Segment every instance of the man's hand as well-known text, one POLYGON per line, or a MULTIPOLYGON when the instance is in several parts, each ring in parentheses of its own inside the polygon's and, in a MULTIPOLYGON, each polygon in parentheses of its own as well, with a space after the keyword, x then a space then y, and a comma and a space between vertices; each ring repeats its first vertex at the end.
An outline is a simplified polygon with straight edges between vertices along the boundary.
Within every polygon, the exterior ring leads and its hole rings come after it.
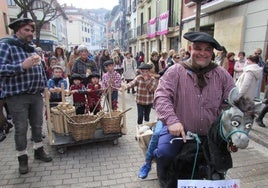
POLYGON ((170 134, 174 136, 181 136, 183 139, 184 144, 186 141, 186 137, 183 125, 180 123, 176 123, 171 125, 170 125, 167 127, 170 134))
POLYGON ((32 55, 34 56, 31 56, 24 60, 23 64, 22 62, 22 67, 23 69, 27 69, 40 64, 40 56, 36 55, 32 55))

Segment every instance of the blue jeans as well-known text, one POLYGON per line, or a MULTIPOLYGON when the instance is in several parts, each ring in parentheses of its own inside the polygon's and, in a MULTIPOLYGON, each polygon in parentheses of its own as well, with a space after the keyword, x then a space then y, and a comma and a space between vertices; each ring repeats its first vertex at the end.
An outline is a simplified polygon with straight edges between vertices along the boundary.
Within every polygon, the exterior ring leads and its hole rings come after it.
MULTIPOLYGON (((116 90, 114 91, 112 91, 111 95, 111 99, 112 101, 111 102, 112 106, 112 110, 116 110, 118 107, 117 102, 118 104, 118 91, 116 90)), ((109 95, 107 95, 107 101, 109 101, 109 95)))
POLYGON ((176 141, 172 144, 170 144, 170 140, 176 136, 173 136, 168 133, 168 131, 167 126, 163 126, 163 127, 160 132, 158 144, 157 148, 154 151, 154 156, 156 157, 157 161, 157 166, 158 176, 165 179, 167 176, 167 172, 170 165, 173 160, 180 151, 183 145, 183 141, 179 140, 180 141, 176 141))
POLYGON ((21 151, 26 150, 27 146, 27 138, 28 124, 30 124, 31 128, 33 141, 36 143, 42 142, 42 134, 43 112, 43 100, 40 92, 39 94, 25 94, 17 95, 10 97, 6 98, 6 102, 9 107, 10 112, 12 117, 15 129, 15 141, 16 149, 17 151, 21 151))
POLYGON ((144 123, 143 122, 143 117, 144 119, 144 120, 148 122, 149 120, 150 113, 152 106, 152 104, 146 105, 137 104, 138 115, 138 119, 137 123, 140 124, 144 123))
POLYGON ((154 129, 152 137, 151 137, 149 145, 146 152, 146 163, 151 163, 152 159, 153 161, 154 155, 153 153, 156 148, 157 148, 159 136, 161 131, 163 127, 163 123, 162 122, 158 120, 154 129))

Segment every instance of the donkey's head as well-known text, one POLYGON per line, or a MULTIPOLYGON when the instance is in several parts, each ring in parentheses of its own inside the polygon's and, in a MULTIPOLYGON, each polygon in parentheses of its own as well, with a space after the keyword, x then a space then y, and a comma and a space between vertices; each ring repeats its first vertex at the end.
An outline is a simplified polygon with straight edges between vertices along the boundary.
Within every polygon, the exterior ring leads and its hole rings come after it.
POLYGON ((249 140, 248 134, 252 127, 254 120, 254 119, 256 112, 256 107, 258 104, 255 105, 254 101, 251 101, 250 99, 242 97, 238 98, 238 94, 236 90, 233 90, 228 100, 228 104, 229 103, 231 107, 223 112, 222 115, 220 122, 220 133, 223 138, 227 143, 228 141, 228 149, 233 152, 237 151, 238 148, 243 149, 244 149, 248 146, 249 140))

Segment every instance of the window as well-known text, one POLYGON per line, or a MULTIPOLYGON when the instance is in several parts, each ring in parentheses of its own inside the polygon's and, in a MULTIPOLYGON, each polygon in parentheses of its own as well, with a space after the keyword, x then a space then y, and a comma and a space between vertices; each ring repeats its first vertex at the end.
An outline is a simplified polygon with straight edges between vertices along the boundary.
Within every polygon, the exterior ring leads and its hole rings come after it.
POLYGON ((42 27, 42 30, 45 30, 50 31, 50 21, 49 23, 45 23, 42 27))
POLYGON ((52 33, 56 35, 57 34, 56 31, 56 26, 54 25, 52 25, 52 33))
POLYGON ((16 4, 14 0, 7 0, 8 7, 9 6, 16 6, 16 4))

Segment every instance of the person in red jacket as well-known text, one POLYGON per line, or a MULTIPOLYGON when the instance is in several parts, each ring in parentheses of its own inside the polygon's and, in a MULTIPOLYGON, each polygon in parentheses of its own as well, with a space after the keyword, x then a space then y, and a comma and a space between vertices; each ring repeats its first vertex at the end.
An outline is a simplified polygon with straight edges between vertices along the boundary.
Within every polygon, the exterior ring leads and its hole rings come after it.
POLYGON ((95 115, 101 110, 100 99, 101 101, 101 85, 99 83, 100 75, 98 73, 94 72, 90 75, 89 76, 89 82, 87 86, 88 98, 88 103, 89 111, 95 115))
POLYGON ((83 79, 81 75, 76 73, 75 72, 72 76, 73 83, 70 87, 71 92, 73 95, 73 100, 76 111, 76 114, 84 114, 85 112, 86 96, 86 89, 83 83, 82 82, 83 79))

